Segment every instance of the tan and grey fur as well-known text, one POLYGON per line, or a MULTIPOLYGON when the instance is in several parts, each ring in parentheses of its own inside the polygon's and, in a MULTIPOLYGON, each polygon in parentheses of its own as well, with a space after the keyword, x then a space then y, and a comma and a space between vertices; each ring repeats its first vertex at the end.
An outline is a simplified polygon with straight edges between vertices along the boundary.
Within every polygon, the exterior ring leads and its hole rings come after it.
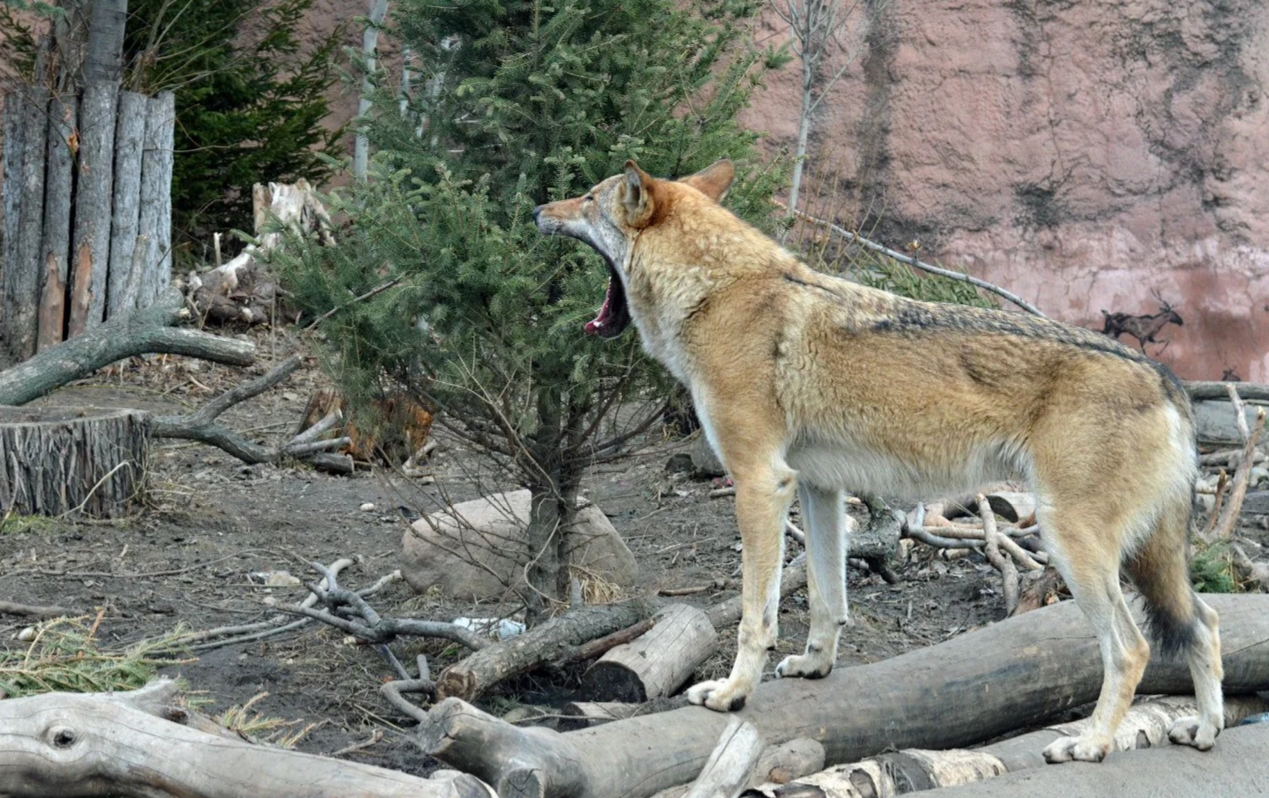
POLYGON ((738 709, 755 686, 776 636, 784 518, 796 492, 807 520, 811 625, 805 652, 779 663, 778 676, 823 677, 834 665, 840 628, 847 622, 843 490, 926 499, 963 492, 995 479, 1024 477, 1034 486, 1046 548, 1098 635, 1105 673, 1092 725, 1084 736, 1057 740, 1044 751, 1049 761, 1099 760, 1105 755, 1149 658, 1150 648, 1134 622, 1119 586, 1122 565, 1142 594, 1156 646, 1189 657, 1200 713, 1175 724, 1172 740, 1208 750, 1222 727, 1221 662, 1216 614, 1193 592, 1188 579, 1187 534, 1196 464, 1192 413, 1186 394, 1171 373, 1146 357, 1091 331, 1032 316, 913 301, 816 272, 720 205, 734 175, 726 161, 678 182, 651 178, 633 163, 583 196, 539 206, 534 215, 543 233, 578 237, 606 258, 646 349, 690 389, 704 432, 735 480, 737 516, 743 543, 743 616, 735 665, 728 679, 698 684, 689 691, 691 701, 722 711, 738 709))

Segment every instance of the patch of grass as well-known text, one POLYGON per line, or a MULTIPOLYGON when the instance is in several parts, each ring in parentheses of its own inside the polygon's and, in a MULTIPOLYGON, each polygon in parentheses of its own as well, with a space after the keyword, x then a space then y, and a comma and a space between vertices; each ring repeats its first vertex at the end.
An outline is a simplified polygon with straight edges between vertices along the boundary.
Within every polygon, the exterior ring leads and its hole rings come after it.
POLYGON ((236 704, 214 718, 216 722, 228 729, 248 738, 253 738, 278 747, 291 749, 321 723, 311 723, 299 729, 300 720, 287 721, 277 718, 266 717, 254 711, 253 706, 270 694, 262 691, 240 706, 236 704))
POLYGON ((36 515, 25 515, 6 513, 0 520, 0 534, 42 533, 52 531, 57 525, 57 519, 48 516, 36 515))
POLYGON ((100 649, 96 634, 99 617, 91 622, 86 618, 60 618, 34 627, 34 637, 25 651, 18 650, 0 651, 0 697, 20 697, 55 691, 78 692, 97 692, 138 689, 150 681, 159 666, 173 664, 173 658, 160 656, 159 652, 173 650, 176 633, 164 637, 145 640, 116 653, 100 649))
POLYGON ((1196 591, 1214 593, 1233 593, 1241 591, 1240 583, 1236 577, 1232 560, 1227 543, 1217 543, 1201 548, 1197 546, 1190 563, 1190 579, 1196 591))

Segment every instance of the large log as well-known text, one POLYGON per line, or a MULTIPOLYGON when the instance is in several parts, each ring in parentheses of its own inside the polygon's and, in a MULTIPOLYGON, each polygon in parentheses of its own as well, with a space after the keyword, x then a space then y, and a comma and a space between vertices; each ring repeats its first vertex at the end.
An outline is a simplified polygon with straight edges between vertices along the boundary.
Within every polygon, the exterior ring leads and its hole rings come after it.
POLYGON ((71 257, 71 284, 68 338, 101 324, 105 306, 110 235, 116 118, 118 83, 111 81, 90 81, 85 88, 80 108, 79 163, 71 257))
POLYGON ((72 92, 51 98, 48 110, 47 159, 41 263, 43 269, 38 314, 37 351, 42 351, 63 341, 66 304, 66 290, 69 271, 70 229, 75 154, 72 143, 77 124, 77 98, 72 92))
MULTIPOLYGON (((839 765, 824 771, 805 775, 788 784, 761 784, 745 793, 748 798, 882 798, 942 787, 953 787, 1031 768, 1043 768, 1046 764, 1042 752, 1048 744, 1064 736, 1078 736, 1092 724, 1087 718, 1076 722, 1059 725, 974 749, 931 750, 909 749, 885 753, 857 762, 839 765)), ((1169 744, 1168 731, 1175 720, 1198 713, 1194 697, 1164 697, 1133 705, 1123 720, 1112 745, 1112 751, 1127 751, 1169 744)), ((1268 703, 1257 696, 1232 696, 1225 702, 1225 726, 1232 727, 1250 715, 1265 711, 1268 703)))
POLYGON ((123 315, 92 331, 51 348, 20 364, 0 373, 0 405, 21 405, 33 400, 75 379, 81 378, 120 359, 143 353, 166 353, 187 355, 233 365, 250 365, 254 359, 254 345, 250 342, 224 338, 193 330, 170 328, 188 315, 184 307, 184 297, 173 287, 152 307, 123 315))
POLYGON ((123 90, 118 97, 118 118, 115 139, 114 181, 109 263, 107 279, 107 319, 132 308, 125 301, 133 264, 141 211, 141 192, 143 149, 146 137, 148 99, 143 95, 123 90))
POLYGON ((408 798, 491 798, 488 789, 469 775, 433 781, 344 759, 331 759, 278 748, 253 745, 202 722, 194 714, 173 705, 174 683, 163 679, 137 691, 102 694, 57 693, 0 701, 0 793, 8 798, 62 798, 66 796, 181 796, 188 798, 408 798))
MULTIPOLYGON (((779 680, 759 685, 740 714, 755 725, 770 745, 805 736, 823 743, 829 764, 859 760, 890 748, 954 748, 974 744, 1025 726, 1043 723, 1061 711, 1095 700, 1103 677, 1097 641, 1081 611, 1071 602, 1064 602, 1003 621, 944 643, 870 665, 838 669, 822 680, 779 680)), ((517 729, 453 698, 437 704, 419 730, 420 745, 429 753, 492 784, 503 798, 519 795, 584 798, 619 795, 629 798, 645 798, 665 788, 691 781, 698 774, 727 722, 727 715, 696 707, 628 719, 565 734, 517 729), (542 785, 541 792, 521 791, 519 784, 542 785)), ((1220 615, 1227 693, 1234 694, 1269 689, 1269 595, 1209 595, 1204 598, 1220 615)), ((1193 688, 1185 661, 1155 657, 1138 690, 1143 693, 1188 694, 1193 688)))
POLYGON ((36 350, 40 276, 43 266, 40 254, 42 241, 47 119, 46 112, 48 93, 43 87, 27 87, 22 90, 22 169, 12 177, 20 181, 19 206, 20 212, 13 260, 4 264, 3 275, 5 306, 3 336, 11 354, 19 361, 30 357, 36 350))
POLYGON ((141 501, 147 468, 148 428, 145 413, 121 409, 87 410, 80 409, 0 407, 0 509, 5 513, 56 516, 80 512, 95 519, 122 516, 141 501))
POLYGON ((154 302, 156 298, 171 282, 171 187, 174 139, 174 96, 172 92, 164 92, 147 101, 145 125, 145 142, 142 160, 140 195, 141 207, 138 234, 149 236, 151 256, 147 258, 140 282, 138 306, 143 308, 154 302))
POLYGON ((698 666, 715 653, 718 635, 705 612, 698 608, 683 604, 672 604, 659 611, 653 628, 631 642, 617 646, 606 653, 588 669, 582 680, 582 692, 593 700, 640 704, 650 699, 669 696, 688 681, 698 666))
POLYGON ((471 699, 482 694, 500 681, 525 672, 539 665, 553 660, 574 647, 593 639, 633 625, 652 613, 651 603, 641 598, 616 604, 582 607, 555 618, 505 642, 484 648, 444 670, 437 680, 437 698, 455 697, 471 699))
POLYGON ((1072 763, 1011 773, 983 782, 922 793, 923 798, 1069 798, 1113 795, 1117 798, 1210 798, 1214 796, 1241 796, 1264 795, 1269 782, 1269 724, 1261 723, 1225 730, 1212 751, 1201 752, 1186 746, 1167 746, 1113 755, 1100 764, 1072 763))

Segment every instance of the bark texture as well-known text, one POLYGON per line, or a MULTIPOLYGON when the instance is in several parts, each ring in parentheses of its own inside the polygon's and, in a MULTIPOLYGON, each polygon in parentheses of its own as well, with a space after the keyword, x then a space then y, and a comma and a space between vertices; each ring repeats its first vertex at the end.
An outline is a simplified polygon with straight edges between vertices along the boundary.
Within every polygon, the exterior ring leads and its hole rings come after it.
POLYGON ((6 513, 55 516, 80 512, 94 518, 108 518, 124 515, 141 500, 145 484, 149 434, 145 414, 138 411, 0 407, 0 505, 6 513))

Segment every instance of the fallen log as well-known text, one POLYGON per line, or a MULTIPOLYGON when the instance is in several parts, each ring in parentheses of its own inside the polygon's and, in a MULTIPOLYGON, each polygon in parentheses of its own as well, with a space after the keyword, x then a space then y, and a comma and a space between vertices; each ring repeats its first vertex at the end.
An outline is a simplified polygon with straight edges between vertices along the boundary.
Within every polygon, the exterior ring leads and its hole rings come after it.
POLYGON ((150 308, 120 315, 93 329, 91 334, 83 334, 42 351, 24 362, 0 373, 0 405, 22 405, 116 361, 143 353, 181 354, 232 365, 250 365, 254 360, 255 346, 250 342, 221 337, 193 330, 171 328, 189 315, 184 312, 184 299, 178 290, 172 289, 164 293, 150 308))
POLYGON ((1209 400, 1225 400, 1229 386, 1233 386, 1244 400, 1263 402, 1269 401, 1269 384, 1262 384, 1247 382, 1196 381, 1185 381, 1185 387, 1192 401, 1209 400))
POLYGON ((631 642, 617 646, 606 653, 587 670, 582 680, 582 692, 593 700, 622 702, 639 704, 653 698, 669 696, 688 681, 698 666, 715 653, 718 636, 706 613, 698 608, 682 604, 672 604, 659 611, 652 629, 631 642))
POLYGON ((770 746, 764 751, 759 759, 751 781, 752 787, 761 784, 784 784, 805 775, 819 771, 823 768, 825 760, 825 752, 821 743, 807 738, 798 738, 776 746, 770 746))
MULTIPOLYGON (((830 763, 855 761, 890 748, 953 748, 977 743, 1022 727, 1043 723, 1062 711, 1096 699, 1103 676, 1097 641, 1081 611, 1070 601, 1015 617, 937 645, 874 664, 838 669, 822 680, 780 680, 759 685, 739 715, 753 723, 771 745, 802 737, 820 741, 830 763)), ((420 746, 430 754, 491 784, 501 797, 592 798, 615 795, 644 798, 668 787, 689 782, 699 773, 726 724, 728 716, 698 707, 630 718, 566 734, 516 728, 453 698, 438 703, 418 730, 420 746)), ((1225 673, 1224 688, 1229 695, 1269 689, 1269 595, 1208 595, 1204 599, 1220 614, 1225 673)), ((1193 688, 1185 661, 1155 657, 1138 690, 1143 693, 1188 694, 1193 688)))
POLYGON ((732 715, 700 775, 686 794, 686 798, 736 798, 745 787, 756 766, 764 747, 762 736, 751 723, 732 715))
POLYGON ((452 698, 473 699, 503 680, 528 671, 542 664, 556 659, 569 650, 588 641, 628 627, 649 616, 654 608, 648 600, 637 599, 613 604, 582 607, 555 618, 507 641, 489 646, 446 668, 437 679, 437 699, 452 698))
POLYGON ((107 694, 54 693, 0 702, 0 794, 10 798, 51 798, 63 796, 182 796, 186 798, 288 798, 301 795, 310 798, 491 798, 487 788, 469 775, 443 781, 420 778, 343 759, 332 759, 276 748, 252 745, 232 735, 207 733, 191 727, 193 714, 172 705, 176 683, 161 679, 140 690, 107 694))
POLYGON ((1102 796, 1112 794, 1118 798, 1154 798, 1164 795, 1174 798, 1210 798, 1214 796, 1244 796, 1262 794, 1269 781, 1269 724, 1261 723, 1225 730, 1212 751, 1203 752, 1184 746, 1168 746, 1114 755, 1100 764, 1072 763, 1011 773, 984 782, 923 793, 925 798, 1070 798, 1077 796, 1102 796))
MULTIPOLYGON (((885 798, 925 790, 963 785, 1030 768, 1040 768, 1046 765, 1042 752, 1049 743, 1063 736, 1075 736, 1086 730, 1092 721, 1086 719, 1072 723, 1058 725, 978 748, 943 750, 908 749, 886 753, 805 776, 786 784, 764 784, 745 792, 746 798, 866 798, 885 798)), ((1113 750, 1122 752, 1168 744, 1168 730, 1175 720, 1196 714, 1197 706, 1193 697, 1167 697, 1133 704, 1121 724, 1113 744, 1113 750)), ((1248 716, 1264 711, 1269 702, 1257 696, 1234 696, 1225 704, 1225 725, 1232 727, 1248 716)))

